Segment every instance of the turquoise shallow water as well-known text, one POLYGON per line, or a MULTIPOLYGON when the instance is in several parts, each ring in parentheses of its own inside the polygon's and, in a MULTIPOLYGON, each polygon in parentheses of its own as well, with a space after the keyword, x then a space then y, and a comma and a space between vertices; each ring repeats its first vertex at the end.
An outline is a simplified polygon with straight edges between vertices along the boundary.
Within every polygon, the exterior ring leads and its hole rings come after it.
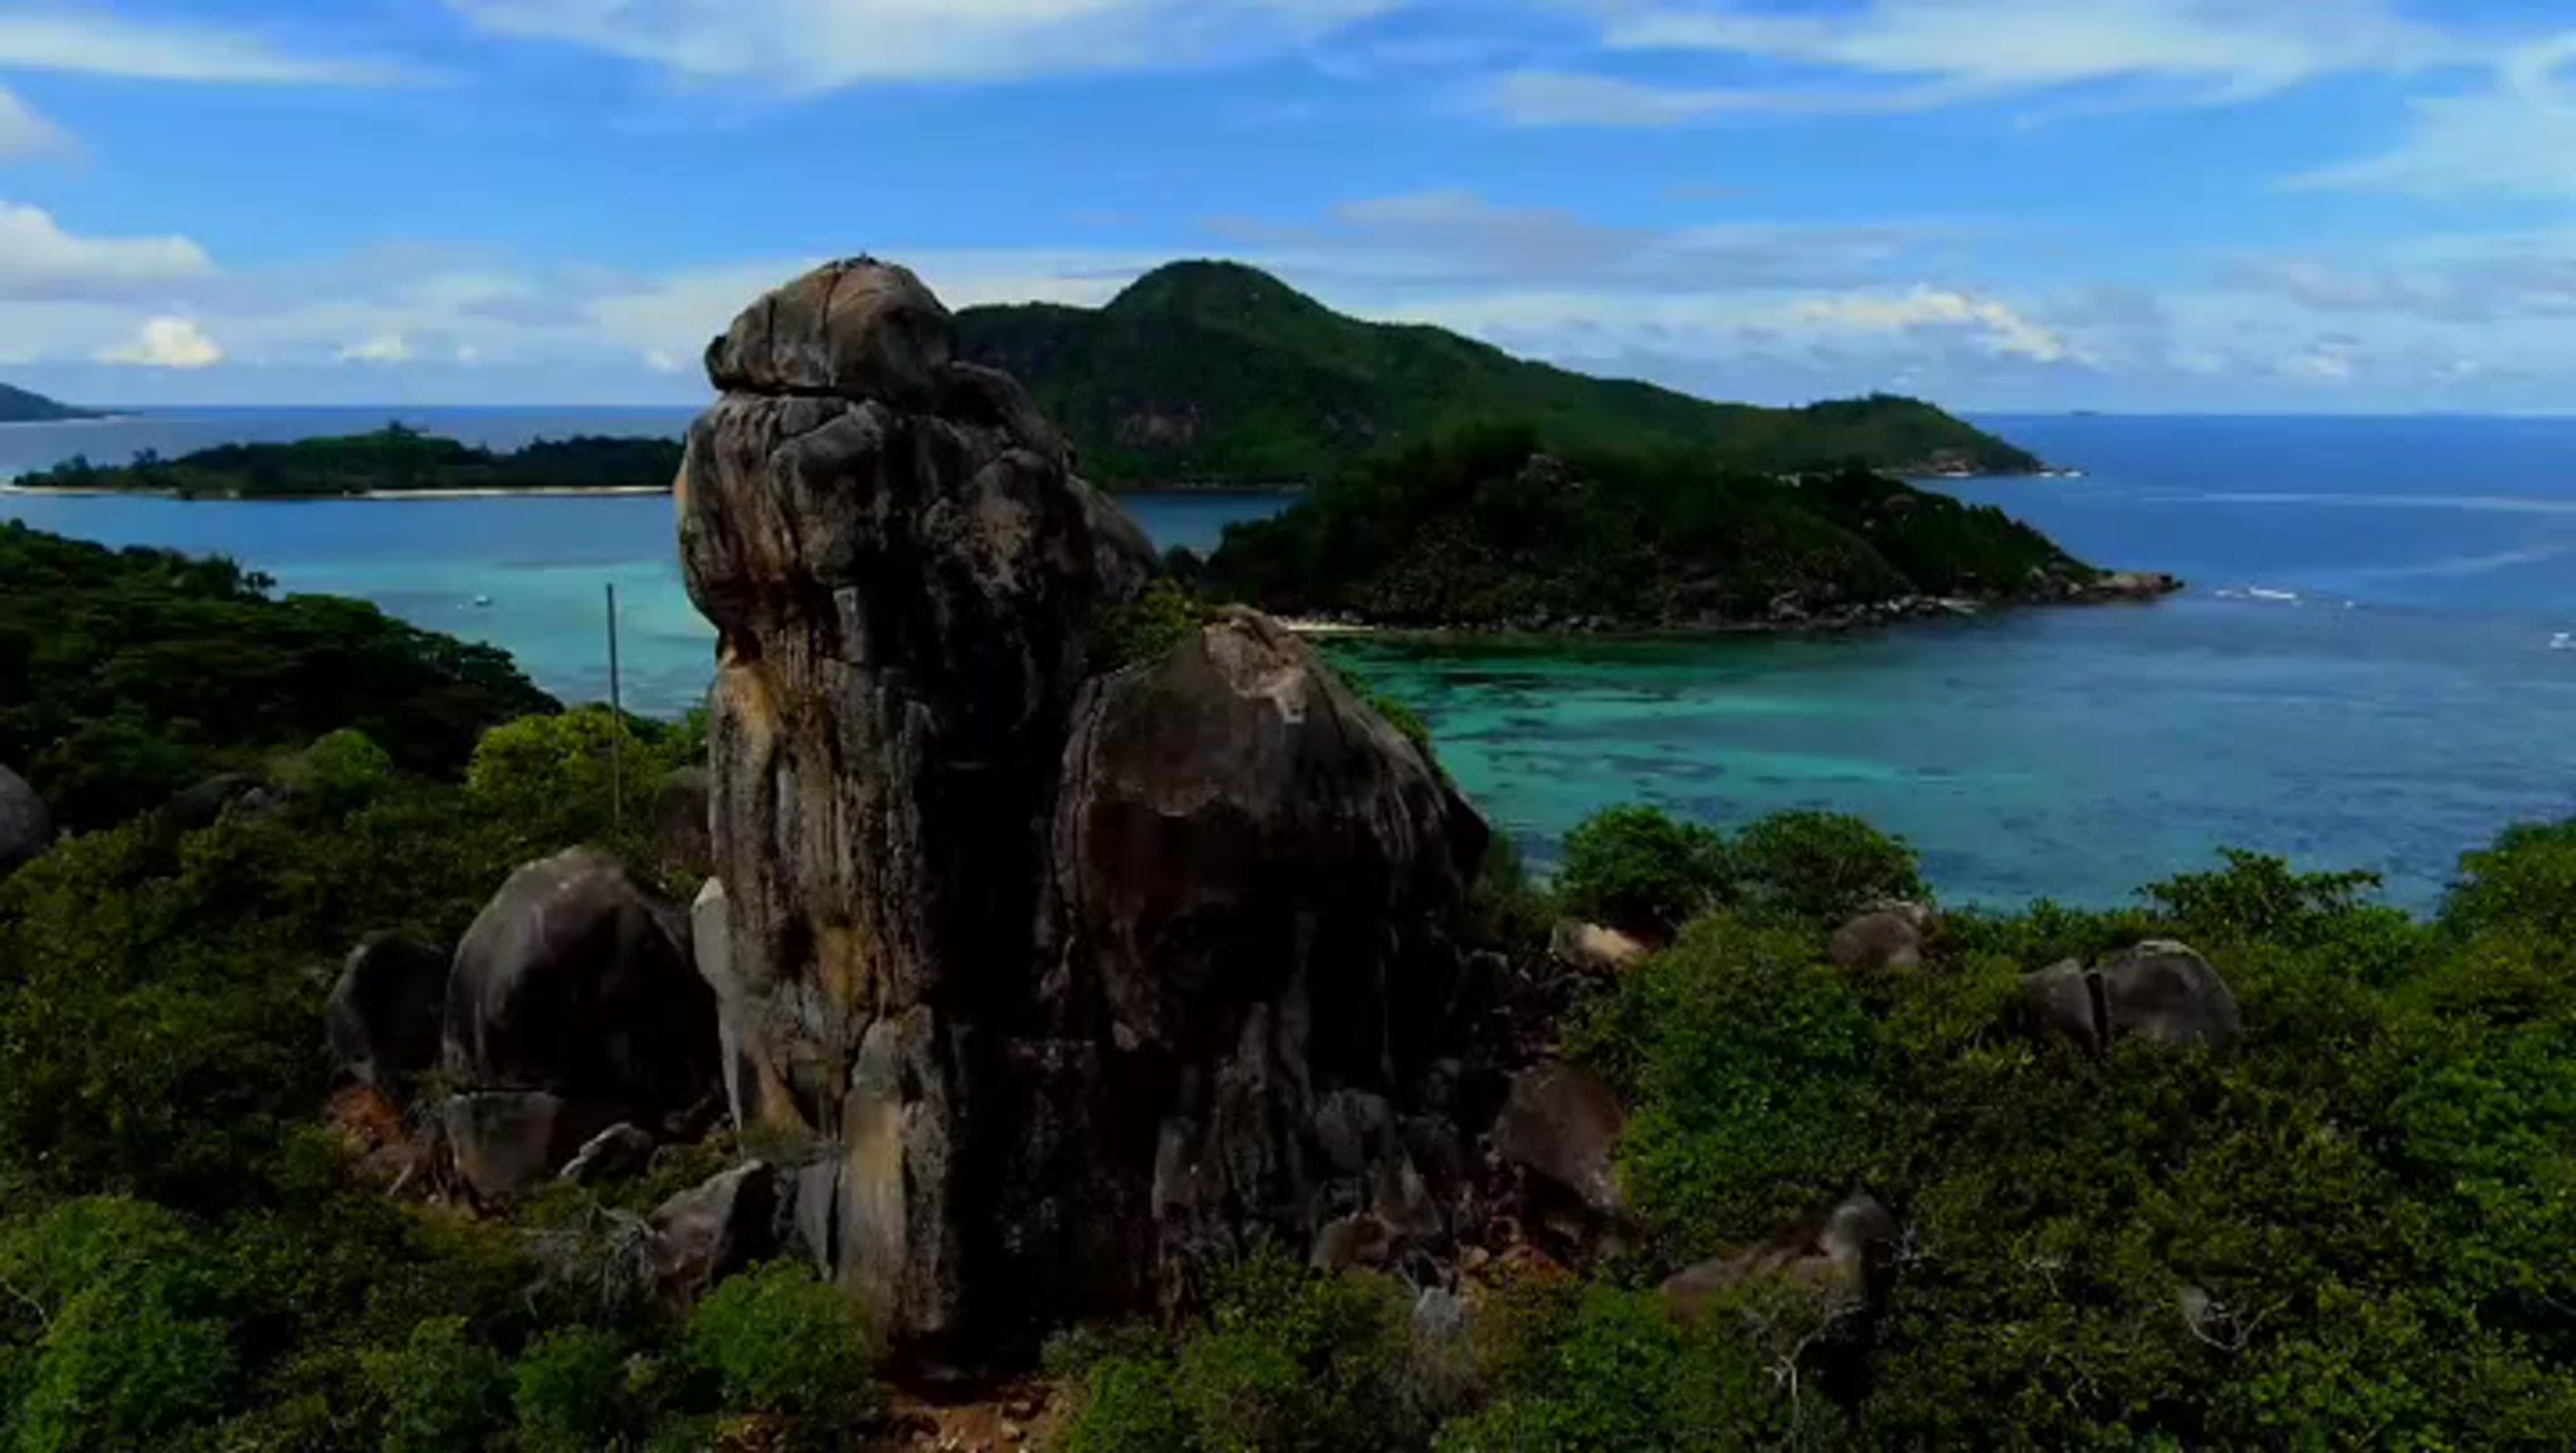
MULTIPOLYGON (((2015 613, 1838 639, 1458 644, 1336 643, 1337 656, 1422 709, 1460 783, 1544 861, 1564 830, 1599 805, 1642 798, 1728 824, 1788 805, 1857 811, 1911 838, 1952 900, 2112 902, 2151 878, 2204 863, 2222 842, 2387 873, 2397 900, 2421 906, 2437 895, 2457 854, 2511 820, 2576 815, 2576 647, 2551 643, 2576 627, 2576 421, 2035 418, 1986 421, 2086 479, 1979 482, 1961 491, 2020 513, 2091 559, 2182 572, 2195 592, 2157 607, 2015 613)), ((227 552, 278 577, 284 588, 362 595, 423 624, 504 645, 549 689, 576 700, 605 694, 602 584, 619 583, 628 698, 644 710, 677 711, 705 688, 712 638, 679 589, 665 498, 241 504, 0 496, 0 515, 89 538, 227 552)), ((98 457, 372 426, 374 412, 241 411, 210 416, 0 429, 0 475, 84 451, 98 457)), ((427 412, 421 425, 506 446, 540 434, 682 428, 685 411, 427 412)), ((1149 496, 1129 506, 1159 542, 1208 547, 1226 522, 1277 507, 1277 500, 1149 496)))

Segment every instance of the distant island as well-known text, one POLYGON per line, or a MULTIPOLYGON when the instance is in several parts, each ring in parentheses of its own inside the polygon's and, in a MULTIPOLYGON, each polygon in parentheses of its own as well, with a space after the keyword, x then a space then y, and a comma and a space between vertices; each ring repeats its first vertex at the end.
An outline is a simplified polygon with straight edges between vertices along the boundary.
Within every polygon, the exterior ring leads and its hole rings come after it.
POLYGON ((55 422, 100 418, 105 416, 97 412, 66 405, 38 394, 6 385, 0 385, 0 423, 55 422))
POLYGON ((1778 472, 1834 467, 1849 462, 1916 476, 2038 473, 2041 459, 1919 400, 1884 395, 1785 409, 1714 403, 1641 382, 1601 380, 1527 360, 1434 326, 1369 323, 1340 315, 1262 271, 1231 262, 1179 262, 1146 275, 1100 310, 1040 304, 967 308, 955 316, 959 355, 1015 374, 1078 448, 1085 473, 1106 487, 1247 487, 1322 480, 1366 457, 1490 423, 1530 424, 1559 448, 1696 452, 1712 465, 1778 472))
POLYGON ((1568 631, 1832 627, 2007 604, 2153 598, 2181 587, 2168 576, 2103 572, 1997 509, 1918 489, 1862 464, 1792 475, 1728 468, 1699 453, 1559 452, 1532 430, 1497 427, 1397 453, 1330 482, 1279 518, 1232 526, 1212 559, 1175 562, 1212 596, 1244 599, 1285 615, 1424 629, 1568 631))
POLYGON ((147 449, 123 466, 99 465, 81 456, 17 479, 17 488, 69 492, 125 492, 161 494, 181 498, 268 499, 535 492, 652 493, 670 490, 684 451, 677 439, 579 437, 539 442, 502 454, 394 424, 373 433, 272 444, 225 445, 166 460, 147 449))

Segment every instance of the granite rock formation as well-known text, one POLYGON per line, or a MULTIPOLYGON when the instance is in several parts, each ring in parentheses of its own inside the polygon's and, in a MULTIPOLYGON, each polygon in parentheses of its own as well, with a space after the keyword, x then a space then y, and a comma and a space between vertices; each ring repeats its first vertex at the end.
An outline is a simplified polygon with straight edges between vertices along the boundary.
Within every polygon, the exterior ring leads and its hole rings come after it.
POLYGON ((0 765, 0 875, 5 875, 46 850, 53 838, 53 825, 48 809, 33 787, 5 765, 0 765))
POLYGON ((522 867, 505 883, 458 944, 446 990, 442 1065, 447 1079, 461 1091, 445 1119, 459 1165, 479 1194, 508 1196, 561 1168, 590 1137, 623 1120, 654 1129, 670 1128, 718 1090, 716 999, 693 967, 687 916, 607 854, 581 847, 522 867))
POLYGON ((2098 1056, 2123 1039, 2135 1037, 2170 1046, 2198 1046, 2220 1051, 2234 1050, 2243 1039, 2239 1006, 2223 975, 2203 957, 2183 943, 2149 940, 2088 967, 2073 959, 2023 977, 2022 996, 2026 1017, 2040 1038, 2062 1040, 2098 1056))
POLYGON ((450 970, 450 954, 399 933, 371 933, 352 950, 325 1006, 326 1034, 336 1060, 352 1077, 401 1103, 416 1077, 437 1065, 441 1049, 441 1020, 450 970))
POLYGON ((709 351, 709 373, 725 394, 693 427, 680 487, 682 555, 693 599, 719 630, 720 673, 711 708, 712 887, 697 922, 742 1117, 811 1147, 779 1174, 795 1242, 872 1310, 897 1343, 919 1348, 1187 1294, 1199 1267, 1267 1232, 1305 1245, 1324 1224, 1382 1201, 1401 1212, 1411 1157, 1400 1135, 1371 1136, 1346 1168, 1324 1152, 1317 1115, 1337 1090, 1377 1096, 1393 1124, 1414 1109, 1461 975, 1445 935, 1483 849, 1485 828, 1428 758, 1352 694, 1304 643, 1250 612, 1218 615, 1166 653, 1101 677, 1089 673, 1092 638, 1153 576, 1152 551, 1123 515, 1075 475, 1069 449, 1008 376, 954 361, 948 313, 909 271, 864 259, 823 267, 755 303, 709 351))

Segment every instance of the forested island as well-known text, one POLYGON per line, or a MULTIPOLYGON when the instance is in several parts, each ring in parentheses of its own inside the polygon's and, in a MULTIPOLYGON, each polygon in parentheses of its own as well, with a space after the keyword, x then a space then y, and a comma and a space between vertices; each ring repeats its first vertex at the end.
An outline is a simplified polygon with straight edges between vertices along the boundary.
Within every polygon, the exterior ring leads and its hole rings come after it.
POLYGON ((0 424, 15 423, 72 421, 104 417, 99 413, 66 405, 32 392, 0 384, 0 424))
POLYGON ((1711 467, 1787 473, 1852 462, 1909 475, 2021 474, 2043 468, 2036 456, 1918 400, 1882 395, 1785 409, 1714 403, 1642 382, 1602 380, 1523 359, 1435 326, 1368 323, 1338 314, 1260 270, 1229 262, 1182 262, 1148 273, 1099 311, 1046 304, 967 308, 954 318, 958 355, 1014 374, 1074 443, 1087 476, 1108 487, 1252 487, 1319 482, 1365 459, 1499 421, 1534 426, 1560 449, 1694 453, 1711 467))
POLYGON ((1787 475, 1749 471, 1699 453, 1552 452, 1536 429, 1491 427, 1396 453, 1335 478, 1277 518, 1232 526, 1202 573, 1207 590, 1285 613, 1395 626, 1492 630, 1709 629, 1848 623, 1986 604, 2146 598, 2178 587, 2165 577, 2107 573, 2072 557, 2045 536, 1996 509, 1913 487, 1855 460, 1833 469, 1787 475))
POLYGON ((365 434, 275 443, 222 445, 168 460, 146 450, 124 465, 101 465, 79 456, 17 479, 20 488, 68 491, 153 493, 192 499, 275 499, 346 497, 385 494, 507 492, 652 492, 671 488, 684 450, 675 438, 581 436, 559 441, 540 440, 512 452, 499 453, 396 424, 365 434))

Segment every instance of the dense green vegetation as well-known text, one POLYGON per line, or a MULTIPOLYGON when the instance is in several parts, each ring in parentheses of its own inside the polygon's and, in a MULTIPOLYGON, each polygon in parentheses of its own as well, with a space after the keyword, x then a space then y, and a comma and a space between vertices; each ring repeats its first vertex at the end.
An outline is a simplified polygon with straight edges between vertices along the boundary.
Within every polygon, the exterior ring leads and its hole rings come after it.
POLYGON ((269 582, 230 563, 150 550, 114 551, 0 523, 0 758, 28 778, 70 828, 110 826, 218 773, 254 766, 269 752, 302 747, 338 727, 355 728, 411 773, 451 773, 461 767, 487 727, 553 706, 501 652, 415 629, 362 602, 326 597, 269 598, 269 582))
POLYGON ((516 490, 669 489, 684 453, 680 441, 660 438, 583 436, 560 441, 538 441, 506 454, 423 433, 396 423, 374 433, 273 444, 230 444, 166 460, 147 449, 124 466, 98 465, 81 456, 19 479, 29 487, 168 493, 184 498, 293 498, 341 496, 390 491, 483 489, 516 490))
POLYGON ((1860 466, 1788 478, 1734 471, 1703 456, 1549 455, 1532 429, 1480 429, 1387 456, 1332 480, 1278 518, 1233 526, 1204 569, 1204 587, 1284 612, 1335 612, 1393 625, 1602 624, 1621 626, 1686 626, 1817 617, 1902 599, 1940 596, 2005 600, 2048 595, 2096 573, 2003 512, 1913 488, 1860 466))
POLYGON ((1923 402, 1884 395, 1783 410, 1712 403, 1638 382, 1598 380, 1522 359, 1435 327, 1373 324, 1338 315, 1260 271, 1236 264, 1191 261, 1153 271, 1099 311, 1052 305, 972 308, 957 315, 960 353, 1014 373, 1075 442, 1088 473, 1111 486, 1312 483, 1368 455, 1496 420, 1530 423, 1566 449, 1641 448, 1689 452, 1717 465, 1775 471, 1823 467, 1851 459, 1895 469, 2026 472, 2040 467, 2036 458, 1923 402))
POLYGON ((1920 973, 1854 975, 1826 963, 1827 907, 1913 878, 1908 854, 1847 820, 1802 817, 1727 840, 1631 810, 1576 837, 1561 881, 1570 893, 1643 889, 1633 927, 1690 902, 1701 914, 1670 948, 1599 993, 1582 1013, 1568 1048, 1620 1086, 1634 1107, 1620 1162, 1646 1241, 1594 1283, 1531 1277, 1485 1290, 1474 1330, 1450 1340, 1406 1329, 1390 1283, 1294 1281, 1239 1293, 1172 1339, 1068 1343, 1086 1392, 1071 1446, 1093 1450, 1379 1447, 1486 1453, 1779 1448, 2540 1447, 2562 1443, 2576 1404, 2576 943, 2566 933, 2576 825, 2516 829, 2465 861, 2460 886, 2431 922, 2370 904, 2366 875, 2308 874, 2251 854, 2149 889, 2134 909, 1952 916, 1920 973), (2235 1056, 2126 1044, 2102 1062, 2030 1042, 2013 1010, 2021 972, 2161 935, 2184 938, 2222 967, 2243 1004, 2250 1042, 2235 1056), (1660 1273, 1765 1238, 1860 1187, 1886 1200, 1907 1228, 1877 1314, 1839 1313, 1794 1278, 1748 1280, 1695 1319, 1678 1318, 1651 1288, 1660 1273), (1875 866, 1854 875, 1828 844, 1875 866), (1653 883, 1659 843, 1677 858, 1653 883))
MULTIPOLYGON (((1505 854, 1479 890, 1475 933, 1510 956, 1533 955, 1555 915, 1572 910, 1654 937, 1659 953, 1584 995, 1561 1040, 1631 1105, 1619 1166, 1638 1226, 1581 1279, 1539 1264, 1476 1273, 1463 1330, 1421 1320, 1411 1291, 1380 1275, 1312 1276, 1293 1248, 1246 1259, 1202 1311, 1167 1329, 1076 1329, 1050 1352, 1076 1409, 1065 1446, 1091 1453, 1388 1448, 1460 1453, 1752 1448, 2539 1447, 2562 1443, 2576 1399, 2576 824, 2515 828, 2468 858, 2442 912, 2421 921, 2371 903, 2371 881, 2237 853, 2116 909, 1951 914, 1912 973, 1832 968, 1826 936, 1853 906, 1925 888, 1907 848, 1847 818, 1804 812, 1728 833, 1629 808, 1576 833, 1553 886, 1520 881, 1505 854), (2235 1055, 2128 1044, 2099 1060, 2032 1041, 2016 1010, 2021 973, 2156 937, 2181 937, 2218 964, 2242 1002, 2248 1041, 2235 1055), (1893 1208, 1906 1230, 1874 1314, 1834 1307, 1796 1278, 1749 1279, 1685 1320, 1653 1289, 1667 1271, 1767 1238, 1861 1188, 1893 1208)), ((303 615, 223 564, 101 551, 9 530, 0 588, 32 570, 102 621, 53 642, 36 692, 56 715, 8 718, 40 761, 106 721, 256 773, 279 793, 184 825, 99 804, 72 836, 0 883, 0 1450, 662 1449, 858 1447, 878 1408, 866 1327, 802 1269, 775 1265, 731 1280, 691 1312, 656 1300, 621 1259, 620 1219, 729 1160, 720 1142, 610 1191, 557 1186, 507 1220, 479 1221, 386 1197, 328 1105, 334 1084, 317 1026, 335 962, 362 930, 398 926, 449 943, 515 862, 587 838, 681 888, 634 803, 705 748, 700 728, 553 710, 511 676, 441 677, 462 647, 394 632, 356 655, 400 690, 477 690, 486 706, 397 751, 407 718, 318 669, 202 675, 175 696, 129 683, 157 630, 191 642, 203 674, 231 659, 209 617, 266 651, 303 615)), ((1174 596, 1140 610, 1120 651, 1154 650, 1195 608, 1174 596)))
POLYGON ((65 405, 33 392, 0 384, 0 423, 40 422, 74 420, 98 417, 94 412, 65 405))

